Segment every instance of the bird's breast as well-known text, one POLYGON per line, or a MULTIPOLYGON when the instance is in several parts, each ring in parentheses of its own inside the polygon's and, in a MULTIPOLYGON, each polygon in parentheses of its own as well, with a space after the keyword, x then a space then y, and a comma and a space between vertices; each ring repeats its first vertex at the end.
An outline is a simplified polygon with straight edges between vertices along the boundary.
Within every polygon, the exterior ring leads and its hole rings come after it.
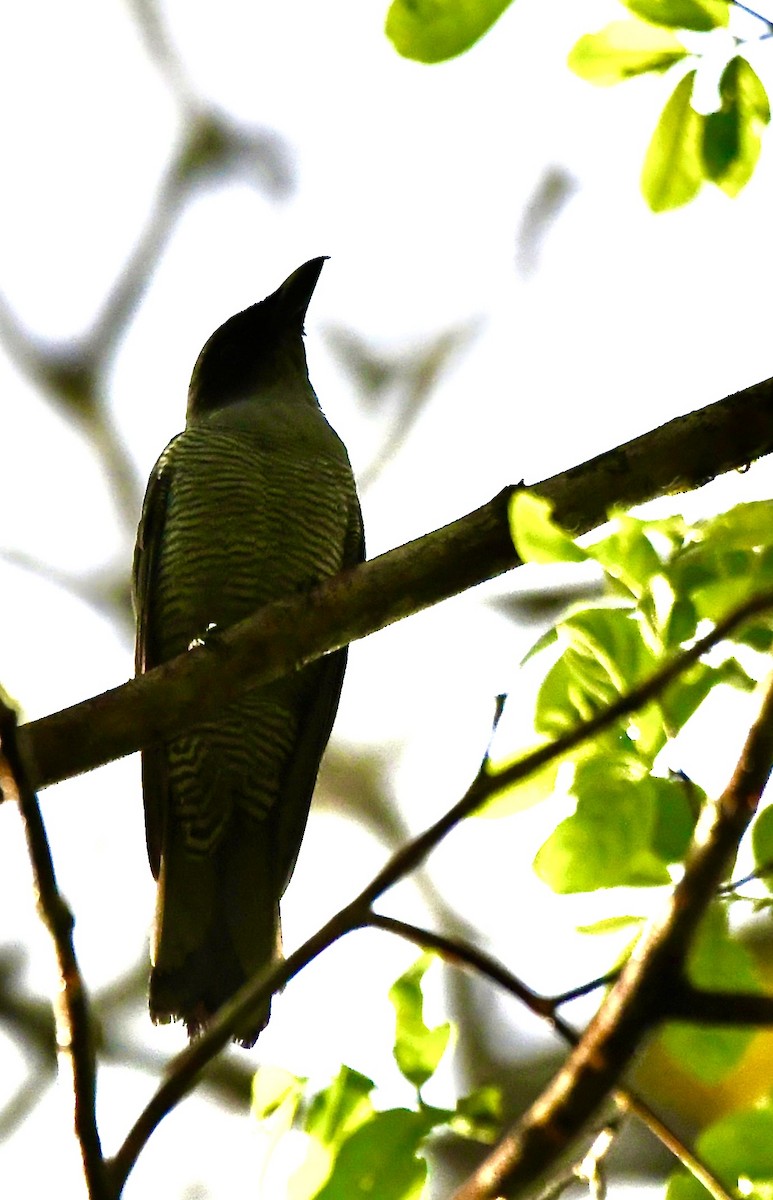
POLYGON ((304 590, 341 569, 354 489, 349 465, 291 444, 264 449, 256 439, 210 430, 189 430, 170 447, 171 484, 158 563, 155 624, 160 659, 166 659, 184 651, 195 638, 203 636, 210 626, 226 627, 270 601, 304 590))

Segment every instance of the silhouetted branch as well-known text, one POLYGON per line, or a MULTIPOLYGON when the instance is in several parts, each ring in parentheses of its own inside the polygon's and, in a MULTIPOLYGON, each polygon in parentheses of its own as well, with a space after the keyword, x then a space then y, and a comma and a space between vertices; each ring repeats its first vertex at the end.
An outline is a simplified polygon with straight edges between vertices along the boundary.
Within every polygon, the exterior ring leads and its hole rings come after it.
POLYGON ((37 896, 38 911, 52 938, 59 971, 59 990, 56 1009, 58 1046, 61 1053, 69 1057, 73 1078, 75 1131, 79 1143, 90 1200, 111 1200, 96 1120, 96 1062, 89 1006, 72 939, 73 917, 58 889, 53 862, 37 799, 28 782, 16 741, 16 713, 0 700, 0 788, 4 796, 13 795, 17 801, 24 826, 37 896))
MULTIPOLYGON (((227 630, 213 634, 207 644, 113 690, 20 728, 20 743, 33 785, 40 788, 155 743, 167 741, 247 690, 281 676, 325 654, 518 565, 508 526, 509 501, 516 489, 510 487, 476 511, 436 531, 329 580, 306 595, 275 603, 227 630)), ((767 381, 680 419, 534 487, 534 492, 553 500, 555 519, 577 534, 602 524, 609 510, 700 485, 719 472, 736 468, 773 449, 773 381, 767 381)))

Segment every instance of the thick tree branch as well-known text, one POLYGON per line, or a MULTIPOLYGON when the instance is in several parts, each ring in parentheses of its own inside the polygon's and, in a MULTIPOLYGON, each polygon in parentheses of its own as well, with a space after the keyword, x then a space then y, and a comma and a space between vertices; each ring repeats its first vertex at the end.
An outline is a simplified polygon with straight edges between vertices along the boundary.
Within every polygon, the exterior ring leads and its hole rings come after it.
POLYGON ((542 1096, 516 1124, 459 1191, 454 1200, 492 1200, 505 1194, 510 1198, 530 1193, 552 1174, 563 1153, 583 1131, 617 1083, 647 1032, 662 1018, 670 988, 679 985, 689 945, 699 920, 714 895, 729 861, 754 814, 773 763, 773 690, 770 686, 758 718, 750 732, 734 775, 721 798, 705 807, 699 819, 682 878, 676 886, 665 914, 650 925, 580 1042, 542 1096))
MULTIPOLYGON (((328 581, 309 594, 275 603, 211 639, 208 644, 117 688, 20 728, 19 740, 32 785, 38 789, 155 743, 167 740, 213 712, 242 691, 286 674, 299 666, 518 565, 509 535, 508 507, 512 486, 476 511, 444 527, 328 581)), ((609 509, 634 505, 655 497, 695 488, 721 473, 746 466, 752 460, 773 451, 773 379, 671 422, 618 448, 534 486, 533 490, 553 501, 555 518, 574 533, 586 532, 604 522, 609 509)))
POLYGON ((17 801, 24 826, 37 896, 39 914, 53 941, 59 973, 59 990, 56 1009, 57 1040, 60 1053, 70 1058, 73 1079, 75 1132, 79 1143, 90 1200, 111 1200, 96 1120, 96 1064, 90 1008, 75 952, 72 935, 73 917, 58 888, 53 862, 36 795, 29 785, 16 741, 16 714, 0 700, 0 790, 4 797, 13 796, 17 801))

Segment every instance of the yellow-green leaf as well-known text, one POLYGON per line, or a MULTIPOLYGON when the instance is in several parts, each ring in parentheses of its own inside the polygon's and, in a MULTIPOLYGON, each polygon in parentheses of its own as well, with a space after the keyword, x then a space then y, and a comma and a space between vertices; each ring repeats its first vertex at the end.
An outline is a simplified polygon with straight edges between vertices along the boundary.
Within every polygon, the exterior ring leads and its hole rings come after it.
POLYGON ((509 509, 509 519, 511 535, 515 549, 523 562, 536 562, 541 563, 562 561, 567 562, 585 561, 587 555, 551 518, 552 506, 549 501, 525 491, 518 491, 511 499, 509 509))
POLYGON ((406 58, 426 63, 435 63, 450 59, 466 51, 487 32, 509 5, 512 0, 393 0, 387 16, 385 31, 399 53, 406 58))
POLYGON ((687 55, 688 51, 671 31, 645 22, 632 19, 612 22, 598 32, 587 34, 580 38, 571 51, 568 60, 569 68, 583 79, 598 86, 610 86, 637 75, 651 71, 662 72, 687 55))
POLYGON ((641 185, 645 199, 654 212, 662 212, 686 204, 696 196, 704 179, 702 144, 704 117, 693 109, 691 102, 695 70, 691 70, 680 80, 664 108, 645 156, 641 185))
POLYGON ((431 1029, 424 1023, 422 980, 433 959, 433 955, 425 954, 390 987, 389 997, 396 1011, 396 1031, 394 1053, 400 1072, 419 1090, 433 1074, 447 1046, 451 1030, 449 1022, 431 1029))
POLYGON ((709 31, 715 27, 727 27, 729 19, 729 0, 622 0, 626 7, 640 17, 659 25, 698 31, 709 31))

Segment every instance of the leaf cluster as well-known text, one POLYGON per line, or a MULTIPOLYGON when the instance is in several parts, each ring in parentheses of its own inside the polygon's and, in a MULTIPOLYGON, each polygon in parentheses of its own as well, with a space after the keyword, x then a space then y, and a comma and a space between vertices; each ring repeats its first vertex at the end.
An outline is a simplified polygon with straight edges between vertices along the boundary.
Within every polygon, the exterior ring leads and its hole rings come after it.
POLYGON ((430 1135, 442 1129, 486 1143, 493 1141, 501 1126, 501 1095, 496 1087, 483 1087, 458 1100, 453 1108, 440 1108, 425 1104, 420 1090, 432 1078, 451 1040, 452 1026, 447 1022, 430 1029, 424 1021, 423 979, 434 958, 425 952, 393 985, 389 994, 397 1015, 393 1055, 403 1077, 415 1091, 412 1106, 378 1110, 373 1101, 374 1081, 345 1064, 326 1088, 312 1092, 307 1079, 276 1068, 263 1068, 256 1074, 253 1092, 253 1115, 272 1126, 275 1139, 292 1128, 301 1131, 305 1140, 304 1159, 288 1183, 288 1200, 340 1200, 361 1197, 371 1200, 407 1200, 422 1195, 428 1168, 421 1151, 430 1135))
MULTIPOLYGON (((771 117, 767 91, 743 50, 771 36, 771 22, 741 4, 746 15, 757 19, 758 31, 754 39, 734 35, 731 29, 732 0, 620 0, 630 14, 580 38, 569 53, 568 65, 579 77, 597 86, 610 86, 632 78, 674 71, 676 81, 661 113, 644 158, 640 187, 647 203, 654 213, 674 209, 694 200, 704 183, 711 183, 734 198, 750 180, 761 152, 762 134, 771 117), (712 106, 705 112, 695 105, 696 79, 706 86, 717 67, 717 33, 721 31, 724 60, 712 106)), ((393 0, 387 16, 386 33, 402 56, 425 63, 443 62, 468 50, 491 28, 509 5, 509 0, 393 0)))
MULTIPOLYGON (((534 727, 540 739, 551 740, 640 683, 664 657, 683 649, 745 599, 769 587, 773 579, 773 503, 766 501, 746 502, 717 517, 690 525, 678 516, 646 521, 622 513, 611 520, 611 533, 581 548, 552 523, 546 502, 522 492, 511 503, 511 525, 520 555, 535 562, 594 560, 604 572, 607 600, 573 609, 534 646, 528 657, 553 652, 537 696, 534 727)), ((697 781, 662 767, 664 747, 674 754, 674 740, 689 720, 704 718, 700 710, 715 690, 727 686, 749 691, 768 670, 773 627, 768 617, 743 626, 720 648, 716 662, 698 661, 643 711, 583 745, 561 766, 573 776, 567 790, 576 803, 574 812, 559 823, 538 852, 534 864, 538 875, 555 892, 565 894, 617 888, 667 885, 678 873, 707 794, 697 781)), ((691 981, 698 987, 751 993, 764 990, 752 954, 731 931, 728 909, 735 892, 731 890, 707 912, 687 962, 691 981)), ((698 1080, 713 1085, 737 1067, 754 1034, 749 1030, 672 1022, 661 1039, 667 1053, 698 1080)), ((752 826, 751 843, 761 885, 769 893, 773 843, 773 808, 765 807, 752 826)), ((624 908, 585 932, 603 932, 639 922, 624 908)), ((524 806, 518 787, 495 801, 497 814, 524 806)), ((554 764, 537 782, 545 795, 557 786, 558 766, 554 764)))

